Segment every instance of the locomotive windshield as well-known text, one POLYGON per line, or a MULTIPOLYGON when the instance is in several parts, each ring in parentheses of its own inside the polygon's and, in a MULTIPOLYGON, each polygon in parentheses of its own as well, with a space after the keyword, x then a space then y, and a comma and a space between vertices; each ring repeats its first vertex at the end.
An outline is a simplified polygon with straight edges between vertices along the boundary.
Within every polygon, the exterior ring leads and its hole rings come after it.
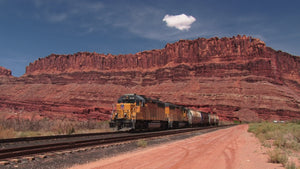
POLYGON ((145 100, 142 96, 134 94, 127 94, 122 96, 118 99, 118 103, 135 103, 139 104, 141 102, 142 104, 145 103, 145 100))

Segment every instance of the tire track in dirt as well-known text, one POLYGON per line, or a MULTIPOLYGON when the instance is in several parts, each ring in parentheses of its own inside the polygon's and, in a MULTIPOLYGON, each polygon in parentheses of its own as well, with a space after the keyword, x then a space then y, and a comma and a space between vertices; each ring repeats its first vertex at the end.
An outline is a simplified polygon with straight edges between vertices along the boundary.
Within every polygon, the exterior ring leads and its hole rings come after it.
POLYGON ((185 152, 184 155, 181 159, 182 160, 177 161, 174 165, 169 168, 172 169, 177 169, 180 164, 181 166, 181 163, 183 163, 189 155, 190 153, 189 154, 190 150, 189 149, 184 147, 181 147, 179 148, 185 152))
POLYGON ((224 129, 183 140, 148 148, 106 159, 90 164, 76 167, 73 168, 82 169, 80 168, 86 169, 90 168, 97 169, 108 169, 112 168, 117 169, 141 169, 139 168, 148 169, 196 169, 200 168, 219 169, 230 169, 241 168, 245 169, 254 168, 261 168, 261 169, 273 167, 273 165, 268 164, 267 161, 259 157, 253 152, 256 151, 255 146, 255 140, 247 131, 248 125, 240 125, 230 128, 224 129))
POLYGON ((202 168, 220 168, 215 166, 215 162, 222 163, 222 166, 231 167, 232 160, 228 154, 224 153, 228 147, 231 143, 236 137, 234 131, 237 129, 227 128, 229 129, 224 129, 211 133, 204 134, 190 139, 178 141, 170 144, 172 145, 162 148, 158 147, 157 149, 158 153, 156 153, 150 156, 145 154, 143 155, 139 155, 121 160, 116 163, 101 166, 100 168, 127 168, 124 166, 128 166, 129 168, 165 168, 171 169, 186 168, 195 168, 194 164, 196 164, 202 168), (137 160, 133 162, 132 159, 139 159, 147 156, 146 160, 137 160), (128 164, 131 164, 130 167, 128 164))
POLYGON ((235 158, 236 151, 235 151, 237 148, 237 143, 234 138, 234 141, 226 147, 225 148, 222 155, 224 156, 226 165, 226 169, 232 169, 234 165, 236 157, 235 158))
POLYGON ((232 168, 231 163, 235 160, 234 155, 231 148, 230 148, 232 140, 236 139, 237 135, 233 136, 232 138, 232 133, 233 129, 227 129, 220 132, 209 133, 207 136, 203 134, 203 138, 201 140, 192 138, 193 139, 186 140, 185 144, 178 143, 178 148, 184 149, 185 151, 189 150, 189 153, 177 161, 174 161, 177 159, 173 159, 175 164, 169 169, 175 169, 183 167, 181 166, 185 166, 184 168, 188 166, 190 162, 195 162, 194 159, 198 159, 203 162, 201 162, 201 167, 206 168, 212 168, 215 160, 217 159, 214 157, 217 157, 223 159, 224 163, 226 164, 226 168, 232 168), (224 145, 224 143, 222 143, 222 140, 228 140, 230 141, 226 141, 226 145, 230 145, 223 148, 220 148, 216 149, 215 146, 220 144, 224 145), (214 155, 210 157, 211 154, 215 154, 215 156, 214 155), (226 152, 229 151, 229 153, 226 152))

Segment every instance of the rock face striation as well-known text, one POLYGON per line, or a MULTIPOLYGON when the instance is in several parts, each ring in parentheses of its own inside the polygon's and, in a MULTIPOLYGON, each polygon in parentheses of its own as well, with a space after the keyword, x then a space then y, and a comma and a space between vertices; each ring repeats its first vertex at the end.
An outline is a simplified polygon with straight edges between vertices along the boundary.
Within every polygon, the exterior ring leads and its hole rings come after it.
POLYGON ((215 112, 224 120, 256 121, 261 120, 283 120, 300 119, 300 58, 281 51, 276 51, 266 46, 264 42, 255 38, 238 35, 231 38, 200 38, 193 40, 181 40, 172 44, 168 44, 162 49, 140 52, 135 54, 117 55, 81 52, 70 55, 58 55, 54 54, 37 60, 26 67, 26 74, 19 78, 13 78, 0 85, 1 92, 0 99, 0 110, 15 109, 21 109, 30 112, 34 111, 44 116, 51 117, 64 117, 84 119, 109 119, 111 109, 119 96, 128 93, 135 93, 157 98, 163 101, 174 103, 202 110, 215 112))

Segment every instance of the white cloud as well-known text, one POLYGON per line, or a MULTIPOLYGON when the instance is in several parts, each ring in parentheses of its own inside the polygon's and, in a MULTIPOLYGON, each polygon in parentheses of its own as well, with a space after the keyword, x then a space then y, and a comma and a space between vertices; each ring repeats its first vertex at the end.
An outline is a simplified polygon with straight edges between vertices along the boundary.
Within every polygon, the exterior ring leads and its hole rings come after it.
POLYGON ((165 21, 168 27, 176 27, 174 28, 178 29, 182 31, 185 30, 189 30, 191 26, 192 23, 196 21, 196 19, 192 16, 188 16, 184 14, 180 14, 182 15, 165 15, 163 19, 164 23, 165 21))

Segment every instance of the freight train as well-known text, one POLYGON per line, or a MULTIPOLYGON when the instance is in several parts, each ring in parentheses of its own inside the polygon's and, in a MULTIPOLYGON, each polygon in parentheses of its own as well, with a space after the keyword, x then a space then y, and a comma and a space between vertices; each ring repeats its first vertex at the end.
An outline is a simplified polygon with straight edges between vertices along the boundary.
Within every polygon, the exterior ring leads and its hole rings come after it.
POLYGON ((134 130, 157 129, 165 129, 187 127, 189 127, 215 125, 219 125, 219 117, 215 114, 198 111, 186 108, 186 107, 164 102, 146 97, 142 95, 132 94, 125 94, 119 98, 115 109, 112 114, 112 117, 110 123, 110 128, 134 130))

